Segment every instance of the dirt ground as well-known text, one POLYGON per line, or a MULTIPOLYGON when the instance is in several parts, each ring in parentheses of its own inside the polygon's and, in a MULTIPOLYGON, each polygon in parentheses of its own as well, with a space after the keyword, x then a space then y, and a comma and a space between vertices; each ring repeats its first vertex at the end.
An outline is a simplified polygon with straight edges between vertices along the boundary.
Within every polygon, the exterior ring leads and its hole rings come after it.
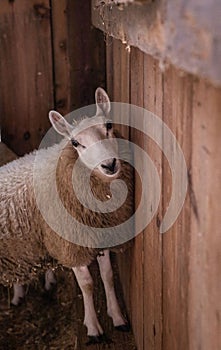
MULTIPOLYGON (((71 271, 67 269, 56 271, 57 284, 50 296, 46 294, 43 287, 43 276, 40 276, 38 284, 27 287, 27 291, 25 301, 22 305, 15 307, 10 306, 10 302, 12 295, 12 290, 0 286, 0 350, 76 350, 88 349, 89 350, 101 349, 134 350, 136 349, 132 333, 123 333, 116 331, 112 325, 111 319, 106 315, 106 307, 105 296, 103 287, 96 263, 93 263, 90 269, 93 276, 96 276, 94 291, 95 306, 97 311, 98 317, 102 325, 108 339, 107 343, 96 345, 86 345, 87 342, 86 329, 83 325, 83 302, 80 290, 71 271)), ((125 313, 120 285, 117 272, 115 274, 115 283, 117 286, 117 293, 122 309, 125 313)), ((113 257, 113 263, 115 271, 117 270, 116 262, 113 257)))

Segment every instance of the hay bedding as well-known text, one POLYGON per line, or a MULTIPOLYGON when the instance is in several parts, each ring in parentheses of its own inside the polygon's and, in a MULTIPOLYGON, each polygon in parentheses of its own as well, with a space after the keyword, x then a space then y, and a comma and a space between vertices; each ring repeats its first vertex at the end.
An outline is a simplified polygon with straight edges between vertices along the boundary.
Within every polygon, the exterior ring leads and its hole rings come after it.
MULTIPOLYGON (((10 306, 11 292, 8 288, 0 286, 0 350, 79 350, 84 349, 93 350, 103 349, 132 350, 136 349, 132 334, 130 333, 120 333, 113 329, 111 320, 106 314, 105 296, 102 283, 100 276, 95 281, 94 293, 95 305, 99 318, 107 336, 112 339, 112 343, 87 346, 86 328, 82 325, 83 321, 83 302, 80 290, 71 271, 66 269, 56 271, 57 285, 50 295, 46 294, 43 287, 43 276, 40 277, 39 282, 29 287, 27 293, 25 301, 22 305, 15 307, 10 306)), ((117 294, 120 298, 122 309, 125 310, 122 304, 122 296, 117 274, 115 274, 115 282, 118 286, 117 294)), ((90 269, 93 276, 98 276, 98 268, 96 263, 93 263, 90 269)), ((114 268, 116 271, 116 262, 114 262, 114 268)))

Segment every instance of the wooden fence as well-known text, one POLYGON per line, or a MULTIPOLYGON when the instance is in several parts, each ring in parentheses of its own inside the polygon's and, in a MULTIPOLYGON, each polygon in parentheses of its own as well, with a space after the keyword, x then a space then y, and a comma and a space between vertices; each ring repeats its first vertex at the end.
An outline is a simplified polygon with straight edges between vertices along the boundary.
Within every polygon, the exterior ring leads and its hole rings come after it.
MULTIPOLYGON (((114 101, 128 102, 143 107, 157 115, 169 126, 183 150, 188 170, 188 191, 182 211, 172 228, 164 234, 159 234, 159 226, 168 206, 171 194, 171 172, 167 160, 155 143, 137 131, 131 131, 131 140, 142 147, 150 156, 158 170, 162 185, 162 199, 155 217, 145 230, 136 237, 134 247, 123 256, 119 256, 120 272, 124 293, 137 344, 139 350, 172 350, 219 349, 221 344, 220 319, 221 303, 220 299, 221 281, 220 275, 221 255, 220 205, 221 191, 220 183, 221 177, 220 150, 221 146, 220 132, 221 128, 221 89, 215 88, 209 83, 172 66, 161 72, 159 61, 133 47, 129 49, 118 40, 111 38, 107 49, 107 85, 114 101)), ((138 202, 142 190, 137 180, 135 194, 138 202)), ((124 135, 129 136, 129 131, 123 128, 124 135)))
POLYGON ((24 0, 14 1, 2 0, 0 8, 0 50, 1 54, 0 65, 0 108, 2 140, 19 155, 26 153, 39 146, 40 141, 49 127, 48 111, 53 108, 65 114, 77 108, 94 102, 94 91, 97 86, 105 84, 104 45, 103 34, 91 26, 90 1, 64 0, 24 0))

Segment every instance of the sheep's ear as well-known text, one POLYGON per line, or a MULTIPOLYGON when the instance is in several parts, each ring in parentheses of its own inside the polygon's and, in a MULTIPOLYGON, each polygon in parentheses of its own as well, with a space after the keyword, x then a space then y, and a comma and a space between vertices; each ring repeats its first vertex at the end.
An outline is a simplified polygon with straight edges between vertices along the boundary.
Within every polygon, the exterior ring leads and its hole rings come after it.
POLYGON ((105 90, 100 87, 96 89, 95 95, 96 107, 97 105, 96 115, 103 115, 107 116, 109 114, 110 110, 110 100, 105 90))
POLYGON ((69 139, 71 138, 71 132, 72 132, 74 127, 67 122, 62 115, 57 112, 53 110, 49 112, 49 118, 52 125, 55 130, 60 134, 64 136, 69 139))

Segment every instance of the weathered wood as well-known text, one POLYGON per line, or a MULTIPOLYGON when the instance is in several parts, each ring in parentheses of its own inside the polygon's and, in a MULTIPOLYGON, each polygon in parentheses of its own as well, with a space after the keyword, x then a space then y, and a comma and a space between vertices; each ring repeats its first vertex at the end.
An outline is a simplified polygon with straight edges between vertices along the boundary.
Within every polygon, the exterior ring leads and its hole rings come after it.
POLYGON ((221 262, 221 232, 220 228, 221 166, 220 159, 221 139, 220 135, 221 125, 221 89, 216 89, 203 81, 195 79, 193 87, 194 94, 193 103, 193 139, 192 162, 191 171, 189 175, 192 200, 191 230, 190 251, 189 256, 190 260, 188 325, 190 349, 199 349, 203 350, 212 349, 220 350, 221 338, 221 300, 220 296, 221 286, 220 270, 221 262))
POLYGON ((71 111, 71 81, 70 76, 71 72, 70 53, 69 54, 70 39, 68 35, 68 6, 69 0, 52 0, 51 2, 52 22, 53 42, 52 40, 53 50, 54 76, 54 88, 55 106, 56 110, 65 115, 71 111))
MULTIPOLYGON (((128 66, 122 57, 124 45, 113 39, 113 45, 107 49, 108 64, 107 68, 108 86, 112 86, 114 100, 121 101, 123 88, 130 91, 130 102, 144 107, 162 118, 174 134, 183 151, 187 166, 189 187, 182 211, 173 226, 161 236, 159 232, 159 226, 168 206, 172 191, 171 171, 167 160, 157 145, 138 131, 131 131, 132 141, 138 144, 148 153, 157 169, 162 183, 162 200, 153 220, 144 231, 135 240, 134 247, 125 255, 126 262, 122 262, 123 257, 119 257, 120 277, 137 344, 138 349, 173 350, 218 349, 221 342, 220 333, 221 306, 219 292, 221 290, 219 274, 220 258, 219 202, 220 194, 220 138, 219 134, 221 106, 220 102, 221 91, 201 80, 199 81, 193 76, 185 74, 174 66, 162 73, 158 61, 132 47, 128 66), (130 70, 129 79, 125 78, 130 70)), ((141 192, 140 182, 135 178, 136 204, 141 192)), ((163 133, 164 151, 166 139, 163 133)))
POLYGON ((221 8, 221 4, 219 0, 214 0, 212 3, 206 0, 191 0, 187 2, 184 0, 170 0, 144 1, 140 3, 132 3, 127 6, 119 6, 116 4, 109 4, 107 5, 99 0, 93 0, 92 20, 94 25, 103 31, 127 44, 135 46, 144 52, 160 59, 163 67, 165 60, 186 71, 207 78, 215 84, 221 86, 220 51, 221 41, 220 37, 221 29, 220 14, 221 8))
POLYGON ((114 86, 113 71, 114 71, 113 66, 114 57, 113 52, 113 40, 111 37, 110 42, 108 38, 106 44, 106 86, 108 94, 109 94, 110 100, 114 102, 113 94, 114 88, 113 84, 114 86))
MULTIPOLYGON (((188 314, 189 253, 190 239, 190 217, 191 213, 190 196, 187 196, 186 200, 181 214, 172 227, 167 232, 163 234, 163 342, 162 347, 166 350, 177 349, 184 350, 189 349, 189 337, 187 324, 188 314)), ((175 136, 181 146, 184 153, 188 168, 190 167, 190 163, 192 148, 192 141, 190 135, 194 138, 191 122, 192 118, 192 80, 191 76, 182 76, 180 71, 172 67, 165 72, 163 86, 164 94, 163 111, 164 115, 163 117, 164 121, 169 127, 175 136)), ((167 159, 163 159, 163 208, 164 216, 170 200, 172 189, 172 176, 167 159)), ((179 178, 179 182, 176 186, 181 187, 182 178, 179 178)), ((165 139, 164 148, 167 140, 165 139)))
MULTIPOLYGON (((159 232, 159 226, 162 219, 162 202, 160 202, 157 212, 155 214, 153 219, 144 232, 144 349, 161 349, 162 333, 162 236, 159 232)), ((158 62, 149 55, 145 55, 144 58, 144 108, 162 119, 163 115, 163 81, 162 74, 159 67, 158 62)), ((162 184, 162 152, 152 139, 143 136, 144 140, 144 149, 150 157, 157 169, 160 181, 162 184)), ((161 131, 155 128, 155 133, 161 132, 161 140, 162 138, 162 129, 161 131)), ((151 192, 156 190, 155 189, 152 184, 151 192)), ((151 183, 155 183, 154 178, 151 183)))
MULTIPOLYGON (((135 237, 134 244, 131 255, 131 285, 135 286, 131 290, 131 302, 132 300, 131 310, 132 324, 135 335, 136 343, 139 350, 144 350, 144 249, 144 235, 142 231, 135 237)), ((136 48, 132 48, 131 53, 131 103, 142 107, 144 102, 143 97, 143 80, 144 56, 142 52, 136 48)), ((131 141, 137 143, 140 147, 144 147, 142 134, 139 130, 131 129, 131 141)), ((135 176, 135 207, 137 207, 139 203, 142 187, 137 174, 135 176)), ((143 218, 141 217, 136 217, 135 228, 136 230, 136 223, 143 218)), ((136 165, 136 153, 135 155, 135 167, 136 165)))
POLYGON ((36 1, 32 0, 10 1, 2 0, 0 10, 0 49, 1 53, 0 68, 0 113, 2 120, 2 140, 14 151, 20 155, 25 153, 39 146, 40 141, 49 126, 48 115, 48 110, 53 107, 52 61, 51 48, 50 15, 50 11, 49 0, 36 1))
POLYGON ((11 2, 3 0, 0 11, 0 29, 2 34, 0 38, 0 48, 1 52, 0 69, 0 109, 2 136, 2 140, 10 146, 17 154, 21 155, 38 147, 43 136, 50 126, 48 119, 48 111, 54 107, 62 113, 66 114, 74 109, 93 103, 95 89, 99 86, 105 86, 105 64, 104 37, 102 33, 90 25, 90 0, 82 2, 66 0, 58 1, 45 0, 40 2, 23 0, 11 2))
POLYGON ((91 26, 91 15, 90 0, 80 2, 76 0, 64 0, 60 1, 52 0, 52 19, 53 41, 54 77, 55 83, 55 108, 64 114, 66 114, 77 108, 94 103, 94 95, 95 89, 99 86, 105 86, 105 46, 103 33, 91 26))
MULTIPOLYGON (((122 44, 119 40, 113 39, 113 54, 114 60, 113 81, 114 82, 113 89, 113 102, 130 103, 130 86, 129 82, 130 76, 130 54, 126 51, 126 46, 122 44)), ((125 116, 125 112, 122 118, 120 114, 120 120, 123 124, 118 126, 119 131, 121 132, 123 137, 127 139, 129 138, 129 128, 127 125, 123 125, 129 123, 130 116, 125 116)), ((121 111, 120 104, 119 106, 119 112, 121 111)), ((119 119, 119 114, 118 117, 119 119)))
POLYGON ((67 31, 68 35, 67 42, 67 52, 69 53, 70 67, 70 92, 71 96, 70 99, 71 103, 70 104, 71 110, 94 103, 94 95, 95 89, 99 86, 105 87, 105 48, 104 35, 91 25, 91 4, 90 0, 83 1, 73 0, 68 0, 67 3, 66 11, 68 26, 67 31))
MULTIPOLYGON (((130 101, 130 54, 126 50, 124 45, 122 45, 120 41, 115 39, 111 40, 111 41, 107 40, 106 53, 107 61, 106 65, 107 71, 107 90, 110 97, 111 101, 129 103, 130 101), (113 61, 115 69, 113 71, 113 61)), ((130 294, 131 278, 130 273, 124 274, 130 267, 129 263, 127 263, 131 261, 131 250, 129 249, 123 253, 125 254, 118 254, 117 257, 119 269, 119 273, 121 278, 123 282, 122 286, 128 314, 131 315, 131 307, 130 294)), ((129 138, 129 127, 126 125, 122 125, 118 124, 117 127, 120 131, 123 136, 127 139, 129 138)), ((124 120, 120 120, 125 123, 129 122, 130 116, 125 117, 124 113, 124 120)), ((119 105, 119 113, 121 109, 119 105)))
POLYGON ((16 154, 9 149, 3 142, 0 142, 0 166, 1 166, 17 158, 16 154))

